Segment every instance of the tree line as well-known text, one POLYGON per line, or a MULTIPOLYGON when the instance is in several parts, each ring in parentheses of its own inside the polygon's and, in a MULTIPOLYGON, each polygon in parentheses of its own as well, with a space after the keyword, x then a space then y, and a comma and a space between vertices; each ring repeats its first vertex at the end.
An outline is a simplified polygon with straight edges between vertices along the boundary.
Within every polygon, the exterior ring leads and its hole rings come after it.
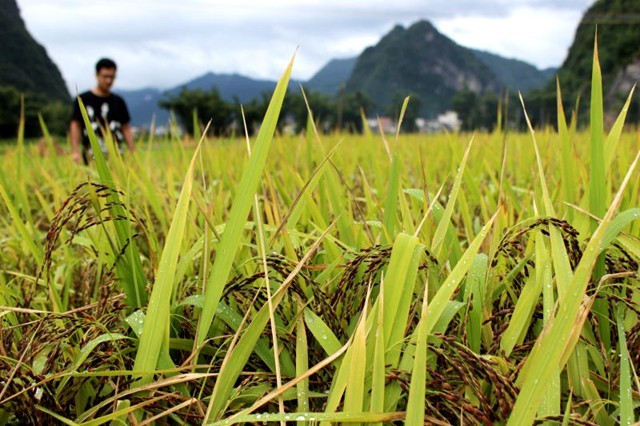
POLYGON ((22 108, 24 112, 24 137, 31 138, 42 136, 42 130, 39 121, 38 114, 42 116, 51 134, 60 135, 66 134, 69 119, 71 112, 71 103, 58 100, 53 101, 45 95, 30 93, 22 94, 18 89, 8 86, 0 86, 0 139, 13 139, 17 136, 22 108))
MULTIPOLYGON (((244 133, 244 123, 250 136, 257 131, 269 105, 271 94, 266 92, 259 97, 243 104, 236 97, 231 101, 224 100, 215 86, 208 90, 182 88, 178 94, 162 100, 158 104, 163 108, 172 111, 187 133, 194 134, 194 111, 202 124, 211 121, 210 131, 217 135, 226 135, 232 132, 244 133)), ((281 130, 287 126, 294 132, 298 132, 306 127, 308 116, 307 103, 311 109, 315 121, 319 126, 320 132, 337 129, 353 132, 362 132, 361 108, 366 110, 372 106, 372 100, 363 92, 347 93, 341 92, 336 96, 318 92, 290 89, 284 101, 280 115, 278 126, 281 130)))
MULTIPOLYGON (((160 101, 159 106, 171 111, 187 133, 194 134, 194 111, 202 125, 211 120, 211 132, 216 135, 244 134, 244 122, 250 135, 256 132, 267 110, 271 94, 265 92, 258 98, 242 104, 237 98, 229 102, 222 98, 217 88, 213 87, 209 90, 183 88, 179 93, 160 101)), ((343 131, 361 133, 363 129, 362 113, 376 109, 373 101, 367 94, 361 91, 346 93, 342 89, 335 95, 290 88, 283 105, 278 125, 281 131, 286 127, 293 132, 298 132, 306 128, 308 117, 307 102, 320 132, 343 131)), ((42 95, 28 93, 24 96, 16 88, 0 86, 0 139, 12 139, 16 137, 23 103, 25 124, 24 134, 28 139, 42 136, 38 115, 42 115, 50 133, 54 135, 66 135, 71 109, 71 102, 53 101, 42 95)), ((514 93, 497 94, 490 91, 480 94, 464 88, 453 97, 450 108, 457 113, 464 131, 483 130, 491 131, 498 125, 515 131, 526 130, 526 124, 518 95, 514 93)), ((534 90, 524 96, 529 117, 535 127, 555 126, 557 114, 556 94, 550 90, 534 90)), ((404 114, 402 132, 413 132, 417 130, 416 121, 419 116, 423 101, 417 94, 409 94, 410 100, 404 114)), ((406 94, 396 93, 381 114, 397 121, 406 94)), ((631 122, 637 122, 640 110, 637 101, 632 104, 629 116, 631 122)), ((578 103, 565 99, 564 108, 569 119, 578 103)))
MULTIPOLYGON (((217 88, 213 87, 209 90, 183 88, 178 94, 161 100, 159 106, 172 112, 186 132, 190 134, 194 133, 194 111, 201 122, 207 123, 211 119, 211 132, 217 135, 227 135, 232 132, 243 134, 245 120, 249 134, 253 134, 259 127, 268 107, 271 94, 265 92, 258 98, 242 104, 237 98, 229 101, 222 98, 217 88)), ((307 103, 301 90, 290 90, 285 99, 280 116, 279 127, 289 126, 293 132, 297 132, 305 128, 308 116, 307 101, 313 113, 315 121, 320 125, 320 131, 339 129, 354 132, 362 132, 361 109, 366 111, 374 105, 367 95, 361 92, 346 94, 342 92, 336 96, 313 91, 305 92, 307 103)), ((25 138, 34 138, 42 136, 38 115, 41 114, 51 134, 62 136, 66 134, 71 113, 72 102, 51 101, 44 96, 29 93, 23 96, 16 88, 0 86, 0 139, 12 139, 16 137, 21 114, 21 105, 24 105, 25 138)))

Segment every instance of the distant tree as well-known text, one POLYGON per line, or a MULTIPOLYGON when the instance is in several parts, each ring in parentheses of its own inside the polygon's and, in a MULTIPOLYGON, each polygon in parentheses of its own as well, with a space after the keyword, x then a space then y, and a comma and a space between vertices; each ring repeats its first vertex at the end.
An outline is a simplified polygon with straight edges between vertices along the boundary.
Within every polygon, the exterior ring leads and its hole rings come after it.
MULTIPOLYGON (((41 136, 42 132, 38 117, 41 113, 51 135, 65 135, 71 111, 70 104, 59 101, 52 101, 47 97, 43 95, 33 94, 28 93, 24 95, 25 123, 25 129, 24 134, 26 138, 32 138, 41 136)), ((12 87, 0 87, 0 138, 7 139, 16 137, 20 120, 21 94, 18 90, 12 87)))
MULTIPOLYGON (((557 126, 557 97, 555 91, 540 89, 542 90, 535 90, 530 92, 525 99, 525 104, 527 109, 527 113, 532 124, 534 127, 557 126)), ((568 104, 564 106, 568 116, 573 106, 568 104)))
MULTIPOLYGON (((580 127, 589 124, 591 79, 593 60, 593 52, 597 26, 598 55, 601 70, 604 96, 605 119, 614 119, 620 110, 628 93, 611 93, 617 76, 629 65, 640 60, 640 26, 634 18, 640 14, 640 3, 636 0, 602 0, 594 2, 584 14, 576 30, 573 42, 562 65, 557 72, 561 87, 565 113, 575 110, 576 101, 580 98, 580 107, 577 113, 577 122, 580 127)), ((556 124, 556 80, 552 79, 547 85, 526 99, 533 121, 539 125, 556 124)), ((635 109, 627 117, 627 123, 637 123, 638 116, 635 109)))
MULTIPOLYGON (((266 113, 270 100, 270 94, 264 91, 259 99, 254 99, 242 105, 242 109, 244 112, 244 118, 246 122, 249 135, 253 135, 259 127, 266 113)), ((236 99, 234 103, 239 106, 236 107, 240 110, 240 101, 236 99)))
MULTIPOLYGON (((420 96, 414 93, 409 95, 409 101, 405 112, 403 118, 401 130, 408 133, 418 131, 416 119, 420 118, 420 114, 423 102, 420 96)), ((395 92, 392 96, 392 100, 388 108, 388 114, 397 122, 400 116, 402 106, 407 95, 403 94, 399 92, 395 92)))
POLYGON ((20 14, 17 0, 3 0, 0 9, 0 25, 2 37, 2 46, 0 50, 0 85, 14 87, 21 93, 34 93, 46 96, 49 102, 58 100, 63 103, 70 103, 71 99, 63 78, 58 68, 49 57, 44 47, 36 42, 27 29, 20 14))
POLYGON ((20 112, 20 93, 15 89, 11 87, 0 87, 0 138, 13 138, 17 135, 20 112))
POLYGON ((72 110, 70 103, 66 102, 55 101, 46 104, 42 106, 39 112, 41 113, 50 134, 59 136, 66 135, 72 110))
MULTIPOLYGON (((160 101, 159 105, 163 108, 173 111, 180 123, 189 134, 193 134, 193 112, 197 111, 200 120, 205 123, 212 119, 211 131, 216 135, 225 134, 233 127, 244 132, 242 117, 243 111, 249 134, 253 134, 259 127, 266 113, 271 98, 269 93, 263 93, 260 98, 252 100, 243 104, 241 109, 240 102, 237 98, 232 102, 224 101, 216 87, 207 92, 199 89, 191 90, 184 87, 178 94, 160 101)), ((306 127, 308 116, 308 110, 301 91, 290 91, 285 97, 277 127, 281 129, 287 121, 292 122, 294 126, 294 131, 298 132, 306 127)), ((320 124, 319 131, 327 131, 335 127, 336 119, 336 104, 331 95, 318 92, 312 91, 305 93, 316 123, 320 124)), ((355 94, 347 98, 350 104, 354 101, 368 107, 368 102, 364 94, 355 94)), ((354 114, 359 114, 359 106, 357 110, 354 114)))
MULTIPOLYGON (((332 129, 335 125, 336 116, 335 107, 335 102, 330 95, 314 91, 309 92, 305 91, 306 98, 313 115, 315 122, 320 125, 319 131, 326 131, 332 129)), ((305 128, 309 114, 308 109, 301 91, 297 91, 287 94, 285 99, 281 116, 291 118, 294 124, 296 133, 305 128)))
POLYGON ((239 111, 221 97, 217 88, 212 88, 209 92, 198 89, 192 90, 183 87, 179 94, 163 100, 159 102, 160 107, 173 111, 181 123, 189 134, 194 134, 193 121, 193 111, 197 110, 199 118, 202 122, 211 122, 210 132, 217 135, 226 134, 229 130, 230 125, 240 116, 239 111))
POLYGON ((489 131, 492 131, 496 125, 499 109, 499 99, 496 93, 492 91, 488 91, 481 96, 480 101, 480 127, 489 131))
POLYGON ((341 114, 341 118, 337 118, 337 126, 340 130, 344 129, 355 132, 361 133, 363 130, 363 124, 360 111, 363 110, 366 112, 373 108, 373 100, 364 91, 354 91, 356 92, 347 93, 343 95, 339 94, 337 103, 338 105, 337 112, 341 114))
POLYGON ((479 105, 478 95, 466 87, 465 87, 455 95, 452 101, 454 110, 458 115, 458 117, 461 121, 461 130, 473 130, 479 127, 481 119, 481 109, 479 105))

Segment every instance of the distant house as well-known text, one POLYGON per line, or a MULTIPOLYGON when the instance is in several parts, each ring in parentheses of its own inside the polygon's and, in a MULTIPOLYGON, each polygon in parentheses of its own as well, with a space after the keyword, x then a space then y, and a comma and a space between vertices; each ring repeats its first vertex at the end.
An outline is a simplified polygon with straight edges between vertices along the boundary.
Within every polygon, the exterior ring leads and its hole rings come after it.
POLYGON ((381 129, 383 133, 395 133, 397 129, 396 124, 390 117, 377 117, 373 118, 368 118, 366 119, 368 127, 374 132, 379 132, 381 129))
MULTIPOLYGON (((447 111, 444 113, 439 115, 434 119, 417 118, 415 123, 420 133, 437 133, 445 131, 455 132, 459 130, 461 126, 461 121, 455 111, 447 111)), ((377 132, 381 131, 387 134, 394 134, 397 130, 396 122, 389 117, 376 117, 374 118, 367 118, 367 124, 372 131, 377 132)))
POLYGON ((444 131, 448 131, 455 132, 459 130, 461 126, 461 121, 455 111, 446 111, 445 113, 438 115, 436 119, 429 120, 420 118, 416 120, 416 124, 420 132, 431 133, 438 133, 444 131))

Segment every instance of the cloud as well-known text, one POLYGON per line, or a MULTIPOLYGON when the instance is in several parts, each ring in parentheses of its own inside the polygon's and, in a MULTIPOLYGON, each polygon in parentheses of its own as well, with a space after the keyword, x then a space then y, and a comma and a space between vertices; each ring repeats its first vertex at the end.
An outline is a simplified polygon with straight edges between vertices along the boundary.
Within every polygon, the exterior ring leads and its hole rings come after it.
POLYGON ((512 11, 507 20, 493 17, 457 17, 436 22, 441 31, 451 37, 455 35, 457 42, 468 47, 486 50, 508 57, 526 60, 542 68, 560 65, 566 56, 569 47, 572 43, 575 31, 575 26, 571 31, 567 31, 567 22, 578 22, 583 13, 573 10, 536 9, 526 5, 512 11))
POLYGON ((130 88, 153 86, 165 88, 179 84, 206 72, 236 72, 254 77, 275 79, 280 75, 296 48, 300 47, 294 68, 294 78, 308 79, 331 59, 355 56, 367 47, 374 44, 397 24, 407 26, 421 19, 429 19, 444 33, 458 43, 529 61, 540 66, 558 65, 563 60, 581 14, 590 2, 586 0, 488 0, 481 2, 474 0, 395 0, 391 7, 388 1, 340 0, 271 0, 208 1, 204 0, 113 0, 102 2, 66 0, 63 18, 50 19, 60 15, 60 5, 46 0, 18 0, 27 27, 37 40, 44 45, 63 73, 69 87, 84 89, 93 85, 93 65, 100 56, 112 56, 120 65, 117 87, 130 88))

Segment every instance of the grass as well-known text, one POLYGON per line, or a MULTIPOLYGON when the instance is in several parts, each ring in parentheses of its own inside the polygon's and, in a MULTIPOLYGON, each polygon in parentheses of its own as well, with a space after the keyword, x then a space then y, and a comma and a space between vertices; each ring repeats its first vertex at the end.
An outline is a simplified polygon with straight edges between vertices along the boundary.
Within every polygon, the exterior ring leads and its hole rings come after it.
MULTIPOLYGON (((428 135, 365 135, 318 134, 311 118, 305 135, 280 135, 275 128, 292 64, 284 72, 256 140, 211 139, 203 128, 198 144, 188 140, 140 141, 137 153, 121 156, 113 149, 92 168, 66 164, 63 157, 35 155, 35 147, 22 142, 4 152, 0 180, 0 267, 0 424, 229 424, 272 422, 383 424, 402 420, 410 424, 633 424, 640 420, 640 338, 638 274, 640 255, 640 223, 637 133, 624 129, 625 110, 610 131, 604 130, 602 108, 592 101, 591 129, 579 130, 559 109, 558 130, 428 135)), ((601 99, 600 69, 595 55, 592 100, 601 99)))

